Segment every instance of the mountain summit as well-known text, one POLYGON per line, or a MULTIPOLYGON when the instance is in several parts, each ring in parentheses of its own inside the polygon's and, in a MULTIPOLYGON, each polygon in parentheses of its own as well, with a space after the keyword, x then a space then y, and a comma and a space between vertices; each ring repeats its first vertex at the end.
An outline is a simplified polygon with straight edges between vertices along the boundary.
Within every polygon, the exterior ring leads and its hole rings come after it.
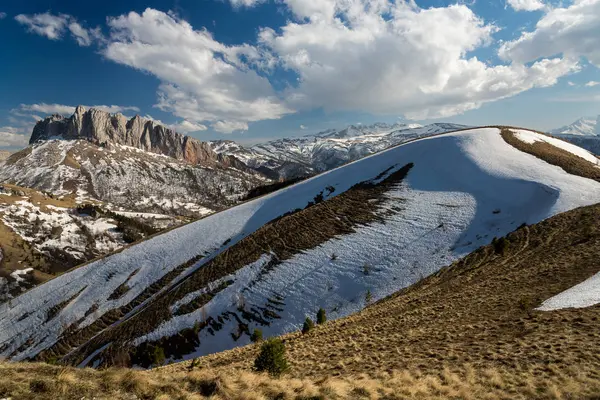
POLYGON ((94 108, 87 110, 82 106, 78 106, 72 116, 67 118, 60 115, 53 115, 38 122, 33 129, 30 144, 45 140, 58 138, 71 140, 84 139, 96 145, 104 145, 119 144, 133 147, 149 152, 161 154, 193 164, 214 164, 218 162, 218 155, 212 150, 208 144, 187 136, 182 135, 151 120, 145 119, 137 115, 130 119, 119 113, 113 114, 94 108))
POLYGON ((600 115, 594 117, 583 117, 579 119, 573 123, 554 130, 550 131, 551 134, 580 135, 585 136, 593 135, 600 136, 600 115))

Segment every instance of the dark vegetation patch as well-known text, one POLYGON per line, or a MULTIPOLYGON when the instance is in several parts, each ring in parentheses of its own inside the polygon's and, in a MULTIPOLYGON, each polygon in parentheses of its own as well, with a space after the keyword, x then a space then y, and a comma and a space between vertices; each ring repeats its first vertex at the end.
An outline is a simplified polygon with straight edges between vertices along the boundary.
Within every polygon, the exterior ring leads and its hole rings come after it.
POLYGON ((527 143, 517 138, 509 128, 504 128, 500 130, 502 138, 508 143, 519 150, 535 156, 553 165, 561 167, 562 169, 571 174, 595 180, 600 182, 600 168, 598 168, 592 163, 572 153, 554 146, 548 143, 540 141, 532 144, 527 143))
POLYGON ((75 295, 74 295, 68 299, 48 309, 46 316, 46 322, 50 321, 51 320, 63 309, 70 303, 80 295, 87 287, 87 286, 78 291, 75 295))
POLYGON ((310 176, 302 176, 283 181, 261 186, 259 186, 248 191, 247 195, 241 200, 245 201, 250 200, 273 192, 310 178, 310 176))
MULTIPOLYGON (((118 349, 131 357, 129 364, 154 365, 149 349, 132 349, 128 343, 132 340, 153 331, 163 322, 172 318, 171 306, 188 294, 212 283, 259 259, 263 254, 274 253, 278 260, 285 260, 304 250, 312 248, 336 236, 353 233, 358 226, 384 220, 377 212, 385 198, 385 193, 400 183, 412 167, 412 162, 394 172, 377 184, 369 181, 357 184, 347 191, 330 199, 276 219, 221 253, 205 264, 172 289, 161 294, 137 313, 121 323, 104 330, 87 343, 81 341, 82 346, 69 355, 68 363, 78 364, 90 354, 107 343, 115 343, 102 353, 103 365, 110 365, 118 349)), ((239 314, 211 317, 204 321, 197 321, 202 329, 215 332, 223 325, 217 319, 226 317, 235 319, 237 328, 232 334, 238 338, 243 334, 250 336, 248 321, 267 323, 269 319, 279 318, 276 312, 268 308, 251 310, 253 306, 244 304, 238 308, 239 314)), ((191 331, 187 330, 168 338, 141 346, 162 346, 166 357, 178 358, 190 352, 198 343, 198 335, 191 331)), ((201 308, 211 298, 203 296, 183 310, 187 313, 201 308)))
POLYGON ((120 298, 126 294, 128 292, 130 288, 128 285, 128 283, 133 276, 136 275, 139 270, 138 268, 131 273, 123 283, 118 286, 115 290, 108 298, 108 300, 115 300, 120 298))

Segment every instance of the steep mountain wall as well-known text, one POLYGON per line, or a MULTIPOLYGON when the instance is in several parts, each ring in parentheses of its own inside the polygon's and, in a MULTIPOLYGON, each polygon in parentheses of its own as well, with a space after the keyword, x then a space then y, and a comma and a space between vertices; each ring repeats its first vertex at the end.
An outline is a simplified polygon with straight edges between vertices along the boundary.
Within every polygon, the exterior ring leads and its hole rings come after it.
POLYGON ((178 133, 154 122, 137 116, 128 120, 123 114, 112 114, 96 109, 87 110, 79 105, 71 117, 67 118, 59 115, 54 115, 38 122, 35 126, 29 144, 53 138, 74 139, 84 139, 97 145, 104 145, 119 144, 134 147, 142 150, 165 155, 194 164, 210 165, 219 163, 222 161, 207 143, 198 140, 178 133))

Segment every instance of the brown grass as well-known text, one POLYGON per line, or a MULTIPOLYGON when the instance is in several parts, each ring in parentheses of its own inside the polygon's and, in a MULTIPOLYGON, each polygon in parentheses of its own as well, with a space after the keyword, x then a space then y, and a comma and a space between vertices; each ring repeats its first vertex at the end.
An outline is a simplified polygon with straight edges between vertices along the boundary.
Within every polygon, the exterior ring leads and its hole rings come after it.
POLYGON ((501 135, 505 141, 517 149, 535 156, 549 163, 560 167, 567 172, 571 174, 580 176, 598 181, 600 181, 600 168, 598 168, 592 163, 572 153, 554 146, 545 142, 536 142, 532 144, 527 143, 517 138, 511 130, 504 127, 501 131, 501 135))
POLYGON ((284 399, 294 400, 347 399, 461 399, 465 400, 496 399, 591 399, 600 394, 600 386, 595 372, 575 364, 564 369, 549 367, 549 373, 541 375, 530 369, 516 370, 504 367, 479 368, 466 364, 458 368, 440 364, 437 369, 425 372, 418 369, 377 372, 374 377, 361 374, 353 376, 333 377, 324 375, 317 379, 302 379, 290 377, 275 379, 265 375, 242 371, 224 369, 209 371, 202 370, 182 371, 168 373, 163 370, 143 371, 120 369, 95 370, 58 367, 45 364, 0 364, 0 395, 14 400, 31 399, 60 399, 69 400, 94 399, 209 399, 218 400, 245 399, 267 400, 284 399))

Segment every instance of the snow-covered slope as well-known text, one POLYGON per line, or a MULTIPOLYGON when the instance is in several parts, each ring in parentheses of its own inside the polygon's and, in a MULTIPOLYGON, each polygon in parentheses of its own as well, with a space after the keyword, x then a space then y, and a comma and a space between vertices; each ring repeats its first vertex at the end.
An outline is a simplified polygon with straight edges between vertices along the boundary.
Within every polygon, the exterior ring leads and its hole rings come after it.
POLYGON ((573 123, 569 125, 558 128, 550 131, 549 133, 555 135, 577 135, 581 136, 596 135, 600 135, 600 114, 596 117, 584 117, 579 119, 573 123))
MULTIPOLYGON (((153 238, 61 276, 0 306, 0 355, 17 360, 38 356, 45 359, 58 357, 78 365, 110 364, 124 354, 148 354, 158 346, 164 348, 168 359, 193 357, 249 343, 248 333, 258 326, 269 336, 298 329, 307 316, 311 316, 322 306, 331 319, 341 317, 360 310, 368 303, 409 285, 525 223, 534 223, 561 212, 600 201, 600 183, 568 173, 505 143, 496 128, 474 129, 413 141, 355 162, 153 238), (377 206, 373 216, 352 214, 352 206, 331 214, 332 204, 350 202, 353 191, 375 191, 399 171, 409 172, 404 180, 385 187, 372 200, 377 206), (294 213, 316 214, 319 221, 331 221, 331 225, 347 224, 332 236, 323 236, 328 227, 311 231, 314 220, 293 221, 294 213), (305 237, 324 237, 315 245, 300 247, 305 237), (247 258, 252 243, 259 243, 260 252, 247 258), (268 229, 277 236, 264 245, 268 229), (284 239, 296 233, 297 243, 284 239)), ((140 362, 139 355, 128 362, 140 362)))
POLYGON ((212 149, 219 154, 233 155, 249 166, 264 172, 272 171, 275 177, 290 178, 321 172, 337 167, 343 164, 383 150, 392 146, 417 138, 465 128, 463 125, 440 123, 423 126, 416 124, 398 124, 390 125, 379 123, 370 126, 354 125, 338 130, 332 129, 317 134, 294 138, 284 138, 246 148, 232 141, 218 141, 210 142, 212 149))

